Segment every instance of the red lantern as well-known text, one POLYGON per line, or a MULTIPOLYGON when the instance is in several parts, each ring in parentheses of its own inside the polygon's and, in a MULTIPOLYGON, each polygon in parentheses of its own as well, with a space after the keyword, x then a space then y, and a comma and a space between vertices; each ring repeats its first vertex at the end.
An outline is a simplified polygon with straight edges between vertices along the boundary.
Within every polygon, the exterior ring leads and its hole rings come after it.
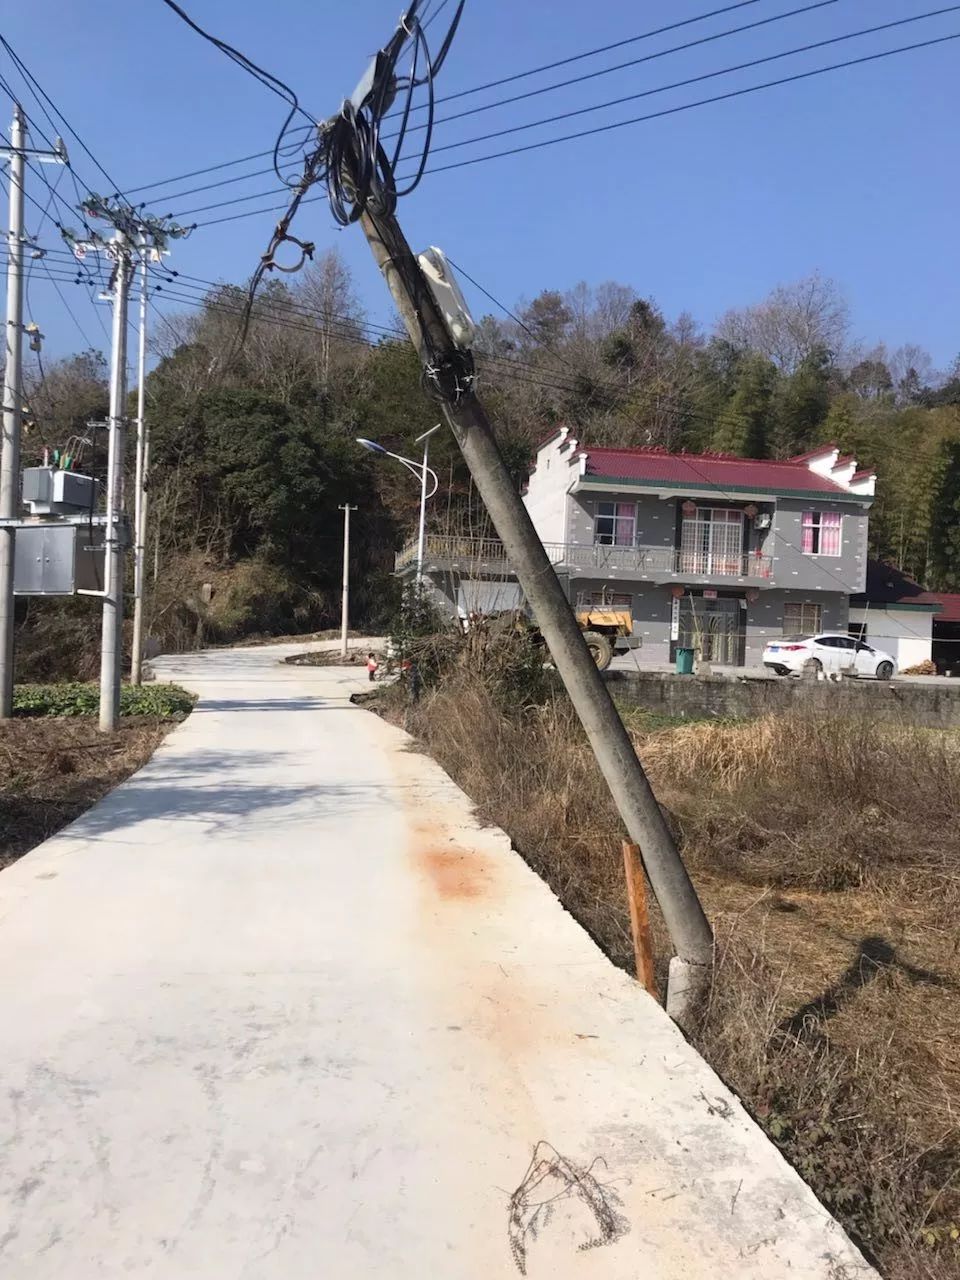
POLYGON ((744 507, 744 513, 748 518, 752 520, 757 516, 758 512, 757 506, 753 504, 750 504, 744 507))
POLYGON ((749 603, 755 603, 759 598, 760 592, 756 589, 749 589, 746 593, 746 598, 749 603))
POLYGON ((696 516, 697 508, 696 503, 691 500, 687 500, 683 502, 681 509, 684 516, 691 517, 696 516))
POLYGON ((681 598, 685 593, 685 588, 679 584, 671 585, 671 594, 673 598, 681 598))

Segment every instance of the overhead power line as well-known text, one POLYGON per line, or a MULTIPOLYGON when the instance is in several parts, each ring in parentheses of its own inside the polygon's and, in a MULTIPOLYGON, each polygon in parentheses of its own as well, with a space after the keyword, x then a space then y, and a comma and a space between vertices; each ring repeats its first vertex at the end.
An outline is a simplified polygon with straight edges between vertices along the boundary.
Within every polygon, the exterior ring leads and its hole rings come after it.
POLYGON ((246 55, 220 38, 205 30, 174 0, 162 0, 192 30, 225 55, 267 89, 283 100, 290 108, 280 130, 272 152, 274 170, 279 178, 284 181, 279 168, 279 155, 285 138, 295 115, 302 115, 312 126, 317 120, 301 106, 294 90, 282 80, 254 62, 246 55))
POLYGON ((218 37, 205 30, 174 0, 162 1, 194 31, 233 61, 271 92, 278 96, 291 107, 292 113, 300 113, 312 124, 317 120, 301 107, 297 96, 293 89, 283 81, 254 62, 244 54, 218 37))
MULTIPOLYGON (((136 194, 158 187, 167 187, 189 179, 274 155, 273 147, 232 160, 225 161, 129 189, 129 194, 136 194)), ((303 132, 304 140, 314 131, 315 125, 311 124, 291 131, 291 139, 298 132, 303 132)), ((269 173, 270 168, 257 173, 269 173)), ((292 141, 288 146, 293 147, 292 141)))
MULTIPOLYGON (((431 121, 431 129, 464 117, 492 110, 522 100, 537 97, 574 84, 606 75, 623 69, 659 59, 747 31, 836 4, 840 0, 816 0, 809 4, 744 25, 728 29, 578 77, 558 82, 431 121)), ((723 75, 826 45, 903 24, 891 23, 818 43, 806 45, 732 67, 725 68, 691 80, 683 80, 642 93, 614 99, 576 112, 570 112, 438 147, 432 147, 431 151, 443 151, 471 145, 505 133, 526 129, 588 111, 600 110, 629 100, 682 87, 697 80, 723 75)), ((238 203, 277 194, 286 188, 278 187, 234 198, 238 203)), ((229 202, 221 202, 181 211, 177 216, 184 216, 226 206, 229 202)), ((192 189, 199 191, 240 181, 240 176, 192 189)), ((271 173, 270 168, 242 175, 247 179, 271 173)), ((189 190, 165 198, 173 201, 190 194, 189 190)), ((413 124, 407 127, 411 133, 428 126, 413 124)), ((400 135, 384 134, 383 141, 389 140, 400 135)), ((917 16, 904 21, 918 21, 917 16)))
POLYGON ((836 63, 735 90, 639 116, 533 143, 426 169, 425 174, 446 172, 510 156, 536 151, 571 141, 612 131, 632 125, 683 113, 687 111, 753 94, 784 85, 809 79, 835 71, 875 62, 906 53, 941 45, 960 38, 960 31, 948 35, 836 63))
MULTIPOLYGON (((728 29, 636 59, 598 70, 576 78, 559 82, 512 97, 501 99, 436 120, 437 125, 545 93, 583 81, 602 76, 651 60, 662 58, 685 50, 834 4, 840 0, 815 0, 810 4, 745 25, 728 29)), ((437 99, 438 103, 461 97, 495 85, 528 77, 557 66, 577 61, 611 49, 646 40, 669 31, 688 26, 714 16, 754 4, 759 0, 742 0, 737 3, 676 23, 654 29, 601 48, 515 74, 502 82, 496 82, 437 99)), ((187 190, 155 198, 175 201, 196 192, 273 173, 273 168, 265 168, 187 190)), ((226 162, 161 182, 135 189, 141 191, 151 187, 172 185, 181 180, 268 155, 273 152, 261 152, 237 161, 226 162)), ((409 125, 410 132, 426 128, 426 124, 409 125)), ((411 110, 420 110, 420 104, 411 104, 411 110)), ((385 140, 396 135, 384 135, 385 140)))
POLYGON ((756 4, 759 0, 739 0, 739 2, 730 4, 611 43, 588 50, 476 86, 438 97, 438 105, 493 88, 497 88, 537 74, 567 65, 676 30, 756 4))
MULTIPOLYGON (((38 100, 43 102, 60 122, 60 126, 73 137, 76 142, 118 195, 123 193, 118 185, 97 158, 81 136, 70 123, 16 53, 6 39, 0 34, 0 44, 4 48, 24 79, 32 89, 38 100)), ((54 124, 55 130, 59 127, 54 124)), ((52 118, 48 117, 53 124, 52 118)))
POLYGON ((504 128, 461 142, 432 147, 433 153, 452 150, 464 145, 469 145, 580 116, 710 80, 848 41, 917 22, 935 16, 960 11, 960 3, 951 6, 810 43, 674 82, 619 97, 602 103, 563 112, 549 117, 504 128))
MULTIPOLYGON (((495 366, 499 372, 517 381, 543 389, 573 394, 577 388, 564 384, 537 367, 511 357, 482 354, 477 358, 495 366)), ((242 300, 219 300, 188 293, 175 287, 165 288, 155 296, 154 306, 169 302, 176 306, 238 318, 246 317, 246 310, 242 300)), ((255 322, 266 327, 317 337, 319 325, 308 314, 291 312, 285 308, 272 308, 253 317, 255 322)), ((381 341, 407 341, 406 335, 395 331, 386 330, 373 340, 357 331, 331 325, 331 336, 341 341, 374 350, 381 341)), ((52 282, 80 284, 75 276, 49 274, 52 282)))
MULTIPOLYGON (((811 3, 749 23, 714 33, 608 67, 556 82, 442 117, 436 121, 437 125, 451 122, 592 80, 626 69, 641 65, 683 52, 794 17, 812 12, 836 4, 840 0, 814 0, 811 3)), ((412 130, 424 127, 415 124, 412 130)))
MULTIPOLYGON (((588 129, 442 165, 429 166, 424 173, 441 173, 514 155, 535 151, 567 142, 674 115, 816 77, 951 42, 960 38, 960 32, 906 45, 800 72, 755 85, 745 86, 720 94, 588 129)), ((286 209, 286 204, 265 206, 198 222, 197 227, 212 226, 286 209)), ((325 195, 305 196, 301 203, 308 204, 327 199, 325 195)), ((227 200, 209 208, 234 208, 239 200, 227 200)), ((663 86, 657 93, 687 83, 679 81, 676 86, 663 86)), ((480 139, 468 139, 459 145, 465 146, 480 139)), ((260 196, 266 199, 272 192, 261 192, 260 196)), ((185 216, 191 211, 180 211, 176 216, 185 216)), ((903 21, 918 21, 921 17, 912 17, 903 21)), ((849 33, 843 40, 860 33, 849 33)))
MULTIPOLYGON (((537 365, 518 357, 477 352, 477 358, 496 372, 524 385, 568 395, 583 395, 583 386, 566 381, 571 371, 569 356, 562 353, 546 342, 528 325, 459 264, 451 262, 455 269, 528 334, 535 345, 553 357, 566 376, 562 378, 537 365)), ((316 337, 318 330, 317 320, 322 318, 327 324, 332 337, 347 343, 374 349, 383 341, 407 341, 405 333, 380 326, 363 326, 375 335, 373 339, 353 326, 330 323, 322 313, 268 301, 268 309, 254 316, 257 323, 267 327, 316 337)), ((157 291, 156 304, 170 303, 193 310, 237 317, 246 314, 239 299, 217 299, 202 295, 199 291, 185 292, 185 286, 177 285, 157 291)), ((718 426, 723 419, 696 411, 687 403, 675 401, 671 396, 660 396, 655 407, 657 411, 676 415, 688 424, 694 423, 710 428, 718 426)), ((590 378, 598 389, 621 395, 626 388, 614 378, 590 378)), ((889 449, 888 454, 912 462, 916 460, 915 454, 889 449)), ((62 283, 84 283, 69 275, 60 275, 62 283)), ((179 342, 182 335, 171 330, 179 342)))

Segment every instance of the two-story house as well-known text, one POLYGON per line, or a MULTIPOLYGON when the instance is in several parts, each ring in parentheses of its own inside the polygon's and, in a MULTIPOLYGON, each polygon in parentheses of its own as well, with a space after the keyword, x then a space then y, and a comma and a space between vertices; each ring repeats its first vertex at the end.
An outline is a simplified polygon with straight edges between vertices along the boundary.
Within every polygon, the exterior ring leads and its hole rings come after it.
MULTIPOLYGON (((639 448, 586 448, 563 426, 539 445, 524 496, 529 514, 572 603, 607 603, 630 608, 645 661, 671 662, 679 645, 693 648, 704 660, 729 665, 757 665, 769 637, 825 630, 847 631, 850 595, 865 590, 868 513, 875 492, 875 478, 830 444, 788 461, 750 460, 715 454, 697 455, 639 448)), ((479 551, 447 539, 428 539, 427 572, 438 587, 447 572, 446 596, 465 613, 497 595, 503 607, 509 607, 510 577, 498 543, 488 541, 479 551), (470 590, 478 602, 467 608, 470 590)))

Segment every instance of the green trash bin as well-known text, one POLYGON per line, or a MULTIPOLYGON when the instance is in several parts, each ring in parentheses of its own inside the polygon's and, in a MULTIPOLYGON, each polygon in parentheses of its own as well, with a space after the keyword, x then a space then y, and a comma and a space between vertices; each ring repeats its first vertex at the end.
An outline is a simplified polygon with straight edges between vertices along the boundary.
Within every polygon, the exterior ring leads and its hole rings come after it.
POLYGON ((694 669, 694 649, 687 647, 678 647, 676 651, 676 673, 681 675, 692 674, 694 669))

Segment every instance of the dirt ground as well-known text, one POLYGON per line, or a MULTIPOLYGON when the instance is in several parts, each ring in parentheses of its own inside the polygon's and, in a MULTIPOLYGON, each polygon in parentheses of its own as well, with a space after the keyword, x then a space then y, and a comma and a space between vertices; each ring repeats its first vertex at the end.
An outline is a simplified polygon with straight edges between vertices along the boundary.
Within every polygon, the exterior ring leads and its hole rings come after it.
POLYGON ((114 734, 100 734, 95 718, 81 717, 21 718, 0 722, 0 868, 6 866, 80 816, 87 809, 146 762, 175 723, 151 718, 124 719, 114 734))

